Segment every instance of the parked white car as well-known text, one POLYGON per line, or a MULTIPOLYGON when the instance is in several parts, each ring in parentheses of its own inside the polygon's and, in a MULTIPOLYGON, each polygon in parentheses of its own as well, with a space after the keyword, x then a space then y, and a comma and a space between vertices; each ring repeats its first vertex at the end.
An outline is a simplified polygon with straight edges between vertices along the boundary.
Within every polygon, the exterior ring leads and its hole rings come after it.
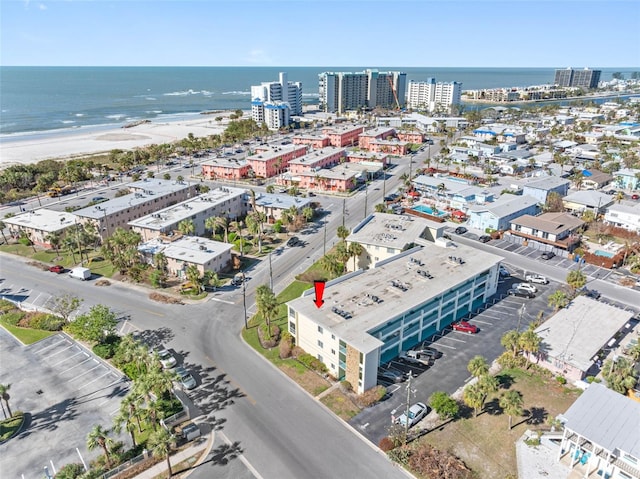
POLYGON ((527 291, 531 293, 535 293, 537 292, 537 288, 532 284, 528 283, 517 283, 513 285, 513 288, 522 290, 527 291))
POLYGON ((177 363, 176 359, 167 349, 163 348, 159 348, 153 351, 158 355, 158 358, 163 368, 168 369, 173 368, 177 363))
POLYGON ((525 280, 530 283, 547 284, 549 283, 549 281, 545 276, 537 274, 530 274, 525 276, 525 280))
POLYGON ((421 402, 417 402, 410 407, 408 411, 408 420, 406 412, 401 415, 395 419, 396 424, 399 424, 406 427, 408 421, 408 428, 412 427, 428 414, 429 410, 428 406, 421 402))

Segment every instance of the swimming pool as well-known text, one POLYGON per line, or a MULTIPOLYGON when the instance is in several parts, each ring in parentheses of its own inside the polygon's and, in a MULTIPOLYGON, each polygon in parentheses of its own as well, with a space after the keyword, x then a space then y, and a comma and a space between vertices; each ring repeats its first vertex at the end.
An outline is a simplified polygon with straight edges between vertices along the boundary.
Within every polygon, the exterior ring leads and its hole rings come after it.
POLYGON ((614 257, 614 253, 609 252, 601 250, 595 250, 594 253, 597 256, 605 257, 610 258, 614 257))
POLYGON ((435 211, 431 208, 429 206, 423 205, 418 205, 414 207, 413 206, 413 210, 430 215, 438 217, 443 217, 447 215, 447 211, 441 211, 439 210, 435 211))

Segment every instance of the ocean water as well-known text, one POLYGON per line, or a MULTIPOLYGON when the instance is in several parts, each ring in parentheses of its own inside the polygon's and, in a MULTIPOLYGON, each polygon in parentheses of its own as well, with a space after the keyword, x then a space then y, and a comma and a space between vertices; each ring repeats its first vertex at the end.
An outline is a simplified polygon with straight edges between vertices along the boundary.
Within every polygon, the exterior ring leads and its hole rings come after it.
MULTIPOLYGON (((431 77, 440 82, 459 81, 464 89, 473 89, 547 84, 553 82, 555 68, 462 68, 342 67, 15 67, 1 66, 0 71, 0 138, 7 139, 12 137, 81 128, 115 127, 133 121, 145 119, 169 121, 192 117, 204 111, 219 110, 248 110, 250 106, 250 86, 269 81, 277 81, 280 70, 287 72, 289 81, 301 81, 303 86, 303 102, 318 103, 318 74, 325 71, 360 71, 366 68, 376 68, 381 71, 405 71, 409 80, 423 81, 431 77)), ((603 69, 601 80, 609 80, 613 72, 620 71, 628 78, 631 74, 623 69, 603 69)))

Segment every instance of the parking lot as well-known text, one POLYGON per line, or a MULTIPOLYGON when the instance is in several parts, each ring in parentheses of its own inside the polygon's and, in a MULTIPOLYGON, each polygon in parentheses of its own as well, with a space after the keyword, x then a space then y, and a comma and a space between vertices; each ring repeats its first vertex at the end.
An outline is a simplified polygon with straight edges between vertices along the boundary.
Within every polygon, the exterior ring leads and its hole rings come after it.
MULTIPOLYGON (((552 282, 546 285, 536 285, 537 291, 535 298, 529 299, 506 295, 507 291, 514 283, 523 281, 523 272, 507 264, 506 266, 513 275, 500 281, 497 294, 493 296, 482 311, 465 319, 479 328, 477 334, 455 331, 448 327, 425 341, 423 345, 433 348, 441 353, 441 357, 432 361, 430 366, 411 363, 396 358, 381 367, 385 369, 412 374, 411 388, 409 392, 410 402, 427 402, 431 394, 436 391, 445 391, 451 394, 461 387, 471 378, 467 368, 468 361, 476 355, 484 356, 490 363, 505 350, 500 343, 500 339, 506 331, 514 329, 525 330, 531 322, 536 320, 539 312, 545 317, 551 313, 553 309, 548 306, 548 296, 561 285, 552 282)), ((381 403, 365 410, 349 422, 358 429, 375 444, 386 434, 391 422, 392 410, 397 415, 403 411, 406 406, 407 392, 407 381, 396 383, 380 378, 378 383, 387 387, 390 397, 381 403)))
MULTIPOLYGON (((16 437, 0 446, 0 467, 3 477, 39 479, 43 476, 43 467, 47 466, 51 473, 70 462, 80 462, 80 453, 86 462, 98 456, 100 451, 87 451, 86 438, 93 426, 99 424, 107 428, 111 427, 120 402, 129 390, 129 382, 120 374, 63 334, 54 335, 28 346, 23 346, 0 327, 0 357, 2 366, 0 383, 10 384, 11 406, 13 411, 22 411, 27 414, 27 427, 16 437)), ((119 437, 112 435, 112 439, 128 441, 124 434, 119 437)))

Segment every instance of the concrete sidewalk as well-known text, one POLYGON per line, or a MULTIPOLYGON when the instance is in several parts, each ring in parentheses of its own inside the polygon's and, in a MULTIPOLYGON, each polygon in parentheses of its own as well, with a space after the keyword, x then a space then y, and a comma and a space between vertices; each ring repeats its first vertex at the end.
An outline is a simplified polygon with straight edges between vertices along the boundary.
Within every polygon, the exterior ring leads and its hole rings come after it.
MULTIPOLYGON (((175 477, 181 478, 185 478, 192 472, 191 468, 198 465, 206 459, 214 443, 214 432, 212 431, 208 434, 202 436, 196 440, 187 448, 177 453, 170 456, 171 467, 175 477), (190 465, 190 469, 184 471, 176 474, 176 465, 194 456, 199 456, 196 462, 190 465)), ((166 458, 148 469, 137 475, 134 479, 152 479, 161 475, 167 475, 168 470, 166 458)))

